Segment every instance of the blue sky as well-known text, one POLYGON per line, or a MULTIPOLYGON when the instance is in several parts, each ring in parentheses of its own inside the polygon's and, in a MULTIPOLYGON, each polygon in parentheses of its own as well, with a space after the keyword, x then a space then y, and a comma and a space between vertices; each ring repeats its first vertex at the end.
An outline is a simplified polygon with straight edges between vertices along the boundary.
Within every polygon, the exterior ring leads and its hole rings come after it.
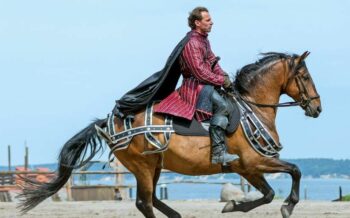
MULTIPOLYGON (((1 1, 0 14, 0 98, 1 102, 0 125, 0 165, 7 164, 7 145, 12 144, 13 164, 23 164, 25 140, 30 148, 30 164, 55 162, 60 148, 68 139, 87 125, 96 117, 103 118, 112 110, 115 100, 153 73, 162 68, 172 49, 188 30, 187 23, 188 12, 193 8, 200 5, 208 7, 214 22, 214 26, 209 36, 214 53, 221 57, 220 65, 227 71, 234 73, 243 66, 257 60, 260 52, 272 51, 298 53, 308 50, 312 53, 307 59, 307 65, 322 99, 323 112, 318 119, 307 118, 300 108, 279 109, 277 125, 284 148, 281 152, 281 158, 325 157, 330 158, 350 158, 347 124, 350 120, 347 115, 349 104, 347 96, 350 90, 349 82, 350 20, 350 1, 336 0, 318 1, 314 0, 304 1, 300 0, 286 1, 271 0, 267 1, 254 0, 250 1, 197 1, 179 0, 175 1, 151 0, 144 3, 135 0, 125 1, 71 0, 49 1, 14 1, 1 1)), ((281 100, 290 100, 284 96, 281 100)))

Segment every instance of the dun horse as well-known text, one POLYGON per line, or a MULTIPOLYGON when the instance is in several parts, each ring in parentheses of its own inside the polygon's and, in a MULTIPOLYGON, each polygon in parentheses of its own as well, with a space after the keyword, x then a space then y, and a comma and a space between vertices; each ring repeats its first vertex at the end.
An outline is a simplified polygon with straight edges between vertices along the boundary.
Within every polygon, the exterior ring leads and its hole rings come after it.
MULTIPOLYGON (((237 73, 234 88, 239 94, 240 98, 250 105, 252 109, 277 142, 279 141, 275 121, 279 99, 282 94, 286 94, 295 100, 297 104, 301 106, 307 116, 317 118, 321 111, 320 99, 304 60, 310 54, 306 52, 300 56, 277 53, 266 53, 263 58, 255 63, 245 66, 237 73)), ((162 168, 186 175, 206 175, 222 173, 222 166, 218 164, 211 164, 210 155, 210 137, 182 136, 175 133, 171 136, 167 151, 156 154, 142 155, 144 149, 151 146, 142 135, 135 136, 127 149, 114 152, 114 154, 137 179, 137 192, 136 207, 142 212, 145 217, 154 217, 153 206, 169 217, 182 217, 179 213, 158 199, 155 194, 157 182, 162 168)), ((255 151, 245 137, 242 127, 241 125, 234 133, 227 135, 228 153, 235 154, 239 157, 229 165, 229 172, 238 173, 263 194, 263 198, 248 202, 239 202, 231 201, 226 204, 222 212, 242 211, 247 212, 261 205, 269 203, 273 200, 275 194, 273 190, 264 178, 264 173, 287 173, 291 175, 292 181, 291 191, 281 208, 282 217, 289 217, 299 200, 299 189, 301 174, 299 168, 295 165, 281 160, 277 157, 272 158, 263 156, 255 151)), ((60 153, 57 177, 48 183, 36 183, 32 181, 27 181, 27 186, 21 195, 22 199, 22 211, 26 212, 36 206, 41 202, 55 193, 65 184, 74 169, 82 166, 92 159, 102 147, 101 141, 98 137, 94 126, 106 127, 106 119, 95 121, 70 139, 63 147, 60 153)), ((133 127, 142 126, 145 116, 144 111, 140 111, 135 116, 133 127)), ((154 115, 152 124, 163 124, 164 118, 160 115, 154 115)), ((115 127, 117 131, 123 131, 123 121, 115 119, 115 127)), ((158 134, 159 140, 163 141, 162 134, 158 134)))

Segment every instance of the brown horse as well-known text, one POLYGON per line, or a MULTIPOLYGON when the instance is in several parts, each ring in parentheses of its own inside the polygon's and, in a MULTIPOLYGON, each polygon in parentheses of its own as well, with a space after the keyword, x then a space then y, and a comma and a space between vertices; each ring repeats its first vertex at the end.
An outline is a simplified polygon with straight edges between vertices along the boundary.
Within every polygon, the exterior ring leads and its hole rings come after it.
MULTIPOLYGON (((266 53, 263 58, 255 63, 244 67, 236 74, 235 87, 240 97, 250 104, 253 110, 278 143, 279 139, 275 124, 278 103, 281 95, 286 94, 295 100, 304 110, 306 116, 317 117, 321 111, 321 103, 310 74, 304 61, 309 53, 305 52, 302 56, 279 53, 266 53)), ((162 169, 167 169, 179 173, 189 175, 206 175, 222 173, 222 166, 218 164, 211 164, 210 155, 210 137, 182 136, 175 133, 171 137, 167 150, 162 153, 146 155, 141 154, 146 149, 153 149, 143 135, 135 136, 127 149, 116 151, 115 156, 135 175, 137 182, 137 192, 136 207, 142 212, 145 217, 154 217, 153 206, 169 217, 181 217, 180 214, 155 197, 156 185, 162 169)), ((246 212, 263 204, 270 203, 274 197, 274 192, 265 179, 263 173, 277 173, 281 172, 290 174, 292 178, 291 192, 281 207, 282 217, 289 217, 299 200, 299 188, 301 173, 296 165, 283 161, 277 158, 266 157, 257 153, 251 146, 244 135, 241 125, 234 133, 227 135, 228 153, 237 154, 238 158, 229 164, 229 172, 238 173, 263 194, 263 198, 248 202, 239 202, 231 201, 227 203, 222 212, 242 211, 246 212)), ((27 181, 28 187, 23 190, 22 196, 22 211, 28 211, 50 196, 57 192, 66 182, 74 169, 86 164, 102 147, 100 140, 96 135, 95 125, 106 127, 106 119, 96 121, 73 137, 65 144, 60 153, 57 177, 49 183, 38 183, 27 181), (88 158, 84 155, 89 151, 88 158)), ((144 111, 140 111, 135 116, 133 127, 144 125, 144 111)), ((163 116, 155 114, 153 124, 164 124, 163 116)), ((117 118, 114 125, 117 131, 123 131, 123 122, 117 118)), ((158 139, 163 142, 162 134, 157 134, 158 139)))

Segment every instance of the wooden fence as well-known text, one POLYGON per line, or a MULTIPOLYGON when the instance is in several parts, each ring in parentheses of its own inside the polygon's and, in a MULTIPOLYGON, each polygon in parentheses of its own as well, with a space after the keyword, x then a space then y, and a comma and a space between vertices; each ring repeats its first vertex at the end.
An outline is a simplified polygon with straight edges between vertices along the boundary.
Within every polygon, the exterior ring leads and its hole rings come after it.
POLYGON ((1 186, 8 185, 15 185, 15 180, 13 174, 1 174, 1 171, 0 174, 0 184, 1 186))
MULTIPOLYGON (((135 185, 127 185, 122 183, 123 179, 120 179, 120 176, 127 174, 132 174, 128 171, 121 171, 117 172, 113 171, 77 171, 72 173, 72 176, 77 175, 116 175, 116 184, 107 186, 105 185, 92 186, 90 185, 74 185, 72 177, 69 179, 65 186, 67 198, 68 201, 77 200, 114 200, 129 199, 133 198, 133 189, 136 189, 135 185)), ((34 179, 39 177, 38 175, 48 176, 52 177, 56 172, 30 171, 6 171, 4 172, 0 172, 0 185, 3 180, 5 185, 12 185, 7 187, 12 187, 12 190, 17 190, 21 189, 15 184, 21 184, 20 178, 19 180, 16 175, 20 175, 29 177, 34 179)), ((179 181, 159 182, 161 183, 157 184, 163 186, 161 191, 164 192, 162 196, 168 196, 167 192, 167 188, 164 189, 164 185, 171 184, 181 183, 198 184, 224 184, 227 182, 211 182, 191 180, 181 180, 179 181)), ((245 191, 247 186, 248 192, 250 189, 250 187, 242 178, 240 183, 233 185, 240 185, 242 190, 245 191)), ((163 169, 162 173, 173 173, 172 171, 164 170, 163 169)), ((2 187, 6 187, 4 186, 0 186, 0 191, 2 187)), ((12 191, 11 190, 7 189, 8 191, 12 191)))

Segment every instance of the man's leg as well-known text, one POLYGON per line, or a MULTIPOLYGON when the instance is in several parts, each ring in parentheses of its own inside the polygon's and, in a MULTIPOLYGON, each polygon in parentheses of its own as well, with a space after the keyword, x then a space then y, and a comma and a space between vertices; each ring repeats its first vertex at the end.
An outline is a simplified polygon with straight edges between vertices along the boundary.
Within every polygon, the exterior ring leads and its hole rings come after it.
POLYGON ((212 142, 212 164, 230 162, 236 159, 237 157, 228 153, 227 154, 225 142, 225 131, 228 124, 228 107, 227 103, 223 97, 215 90, 212 95, 211 98, 213 105, 213 111, 214 113, 210 123, 209 131, 212 142))

